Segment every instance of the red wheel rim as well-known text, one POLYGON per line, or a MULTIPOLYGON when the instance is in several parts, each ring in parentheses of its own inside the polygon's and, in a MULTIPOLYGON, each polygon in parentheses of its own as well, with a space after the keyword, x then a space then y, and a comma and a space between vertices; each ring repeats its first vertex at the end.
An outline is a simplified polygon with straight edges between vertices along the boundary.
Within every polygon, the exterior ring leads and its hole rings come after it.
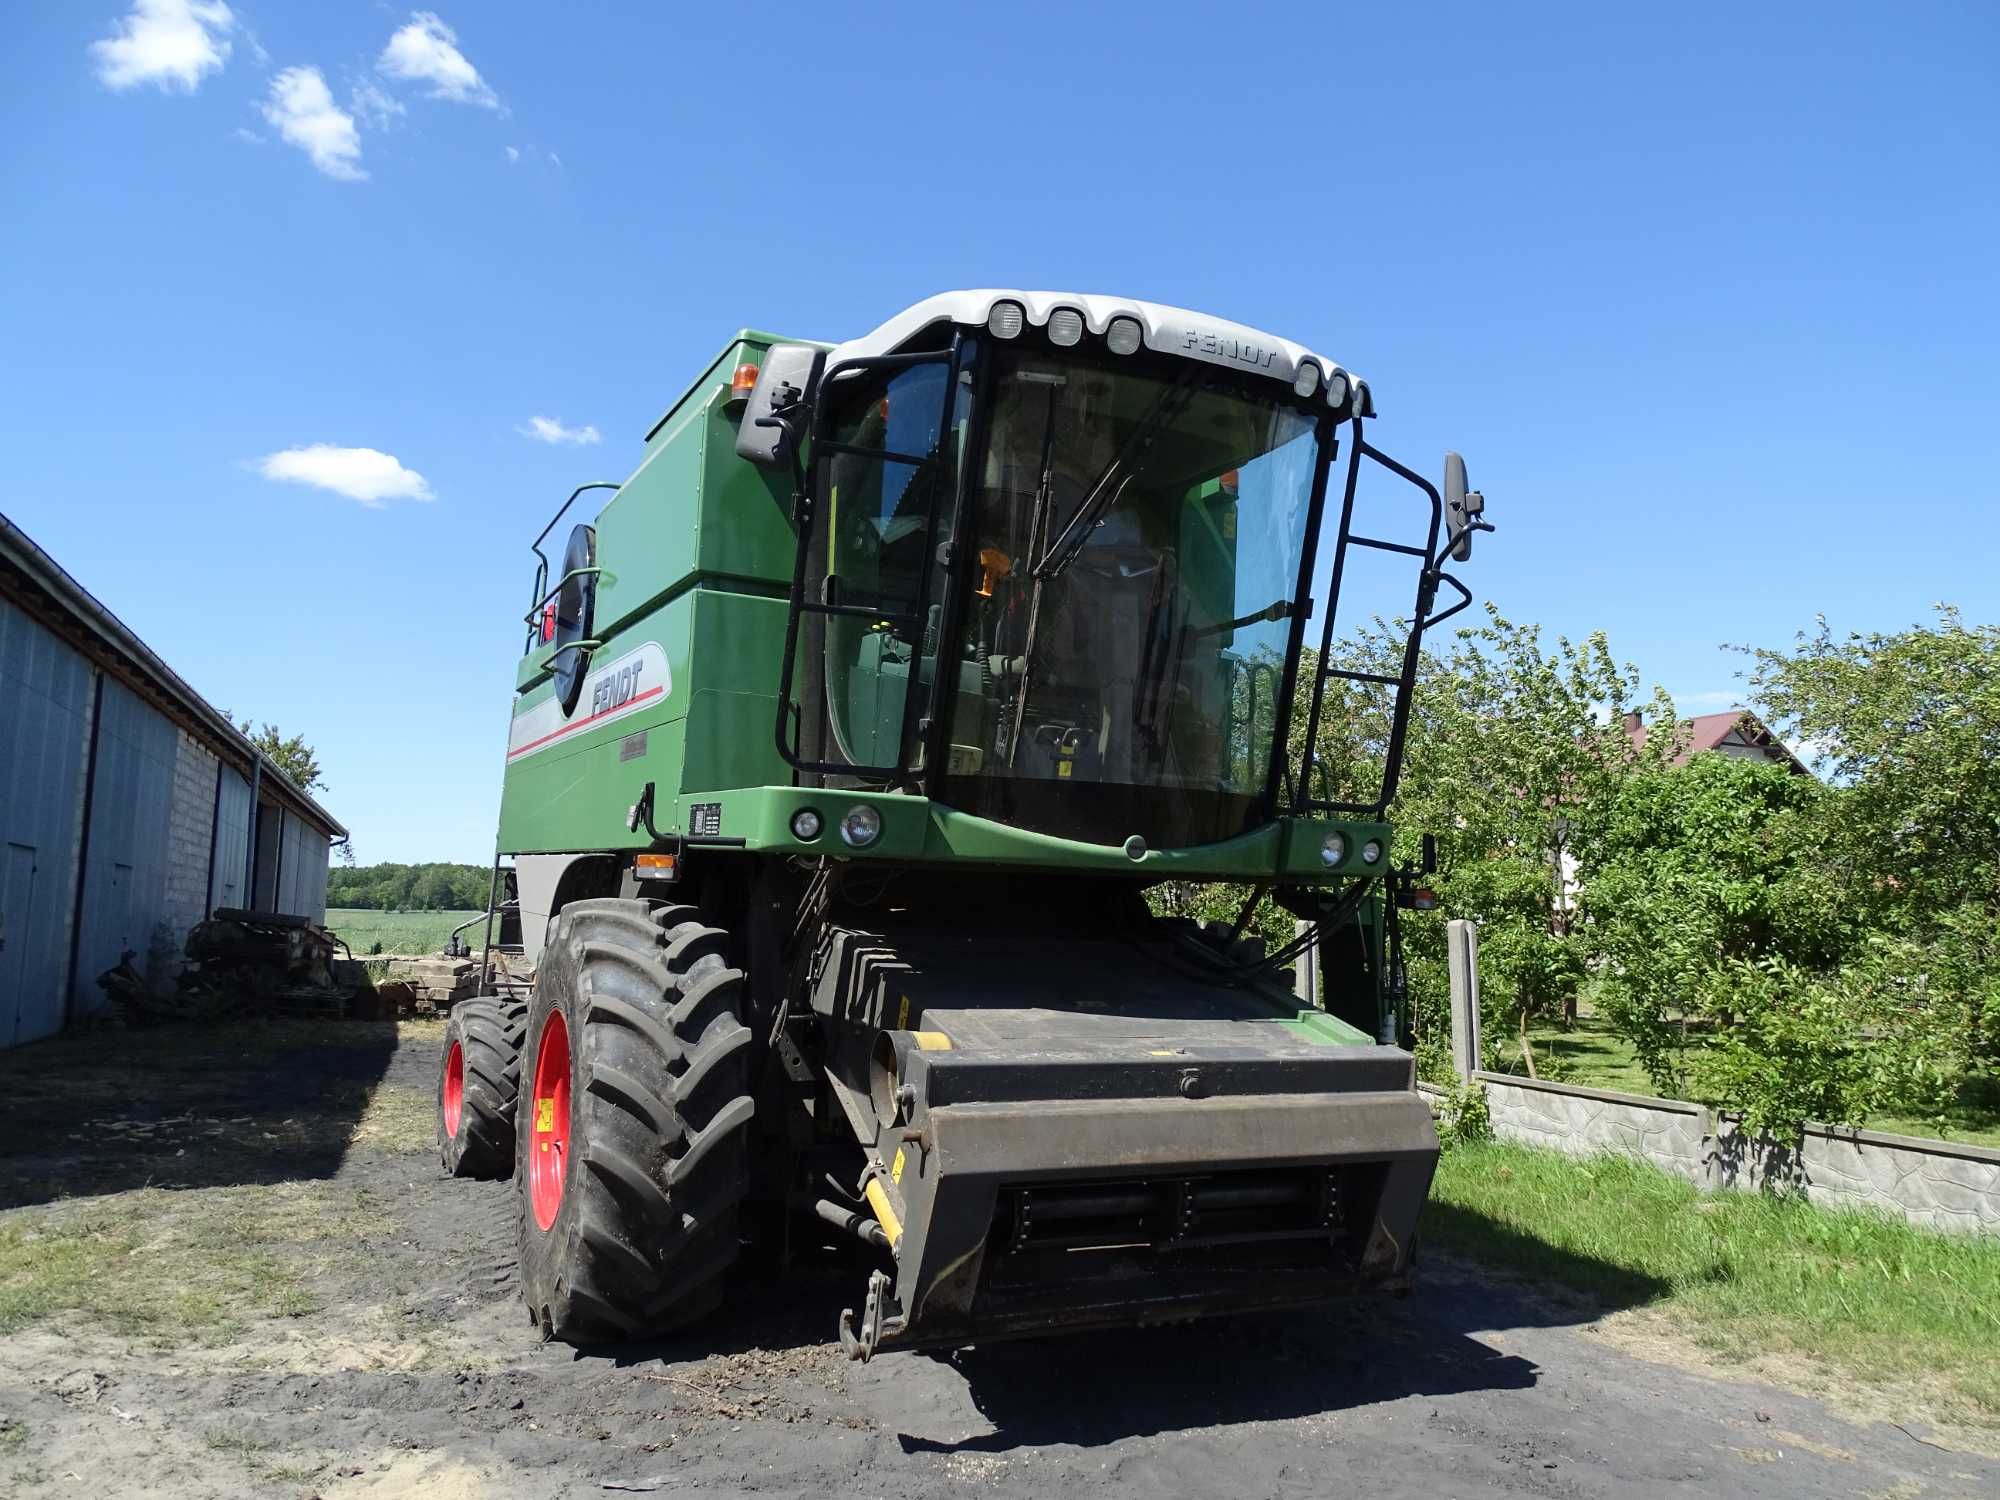
POLYGON ((531 1204, 539 1228, 550 1229, 560 1208, 570 1144, 570 1048, 566 1024, 560 1012, 550 1012, 538 1045, 531 1100, 529 1149, 529 1180, 531 1204))
POLYGON ((445 1128, 448 1135, 454 1138, 458 1134, 462 1111, 464 1084, 464 1067, 462 1045, 457 1041, 452 1041, 445 1062, 443 1082, 443 1107, 445 1128))

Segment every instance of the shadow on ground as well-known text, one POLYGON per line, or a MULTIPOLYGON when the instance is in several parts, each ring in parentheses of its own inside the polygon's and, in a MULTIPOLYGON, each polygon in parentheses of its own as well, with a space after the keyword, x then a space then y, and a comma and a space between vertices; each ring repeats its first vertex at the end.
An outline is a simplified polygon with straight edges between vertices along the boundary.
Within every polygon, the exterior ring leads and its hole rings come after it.
POLYGON ((394 1023, 241 1021, 70 1034, 0 1054, 0 1209, 145 1187, 192 1188, 330 1177, 341 1166, 357 1123, 397 1056, 398 1038, 394 1023))
MULTIPOLYGON (((872 1367, 886 1392, 914 1394, 925 1387, 956 1386, 995 1430, 951 1442, 911 1434, 933 1425, 919 1410, 902 1413, 893 1393, 882 1417, 906 1453, 993 1453, 1055 1445, 1089 1447, 1192 1428, 1290 1420, 1408 1398, 1529 1389, 1542 1373, 1532 1362, 1494 1348, 1474 1335, 1484 1330, 1575 1325, 1664 1295, 1665 1282, 1596 1262, 1570 1268, 1597 1288, 1595 1295, 1540 1291, 1454 1258, 1427 1266, 1409 1300, 1369 1299, 1305 1310, 1180 1325, 999 1342, 941 1353, 884 1352, 872 1367)), ((786 1279, 746 1268, 721 1315, 673 1339, 577 1353, 578 1365, 638 1370, 687 1368, 710 1356, 754 1353, 790 1362, 825 1354, 838 1309, 856 1304, 869 1266, 865 1256, 830 1251, 795 1266, 786 1279)), ((1516 1235, 1503 1225, 1481 1226, 1489 1244, 1516 1235)), ((1475 1226, 1455 1223, 1460 1236, 1475 1226)))

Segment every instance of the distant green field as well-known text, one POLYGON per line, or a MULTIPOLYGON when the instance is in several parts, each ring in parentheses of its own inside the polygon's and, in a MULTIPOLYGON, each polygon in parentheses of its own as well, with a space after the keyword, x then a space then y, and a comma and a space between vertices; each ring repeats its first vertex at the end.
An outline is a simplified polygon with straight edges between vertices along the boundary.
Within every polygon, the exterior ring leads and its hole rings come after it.
MULTIPOLYGON (((379 942, 382 953, 419 954, 441 951, 452 928, 481 914, 475 911, 392 911, 329 908, 326 919, 328 927, 347 943, 356 957, 365 957, 379 942)), ((480 928, 468 929, 467 939, 475 943, 480 940, 480 928)))

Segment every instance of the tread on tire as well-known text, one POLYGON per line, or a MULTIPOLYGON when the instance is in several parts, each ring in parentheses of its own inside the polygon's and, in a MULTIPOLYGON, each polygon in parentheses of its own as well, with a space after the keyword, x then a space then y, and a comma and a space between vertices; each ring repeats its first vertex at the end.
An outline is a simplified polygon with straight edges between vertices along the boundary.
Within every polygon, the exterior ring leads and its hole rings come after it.
POLYGON ((693 907, 602 897, 564 906, 530 1006, 517 1117, 516 1173, 522 1288, 532 1318, 546 1336, 574 1343, 611 1342, 666 1332, 700 1317, 719 1301, 723 1277, 738 1255, 738 1211, 749 1183, 752 1033, 741 1022, 743 973, 727 964, 728 934, 705 924, 693 907), (551 1014, 561 1013, 570 1045, 568 1157, 561 1164, 561 1199, 547 1230, 537 1222, 530 1180, 530 1154, 550 1140, 534 1136, 536 1058, 551 1014))

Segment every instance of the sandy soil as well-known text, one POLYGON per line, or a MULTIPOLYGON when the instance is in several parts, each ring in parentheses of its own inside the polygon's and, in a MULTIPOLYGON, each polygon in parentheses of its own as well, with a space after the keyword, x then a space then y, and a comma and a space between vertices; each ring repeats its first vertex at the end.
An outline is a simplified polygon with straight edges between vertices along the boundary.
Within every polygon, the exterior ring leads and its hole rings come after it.
MULTIPOLYGON (((188 1212, 289 1192, 280 1232, 289 1315, 250 1310, 177 1333, 170 1323, 135 1331, 82 1307, 30 1317, 0 1360, 0 1496, 514 1497, 630 1494, 956 1496, 1440 1496, 1493 1490, 1546 1496, 1988 1496, 2000 1493, 2000 1461, 1953 1449, 1947 1438, 1841 1415, 1813 1397, 1704 1372, 1699 1357, 1660 1334, 1649 1346, 1599 1328, 1593 1309, 1550 1302, 1466 1267, 1432 1267, 1418 1297, 1401 1304, 963 1350, 950 1357, 887 1354, 868 1366, 848 1365, 830 1338, 842 1302, 853 1302, 861 1269, 830 1258, 776 1289, 745 1275, 727 1313, 704 1333, 668 1344, 590 1356, 536 1341, 511 1276, 511 1200, 507 1186, 442 1179, 431 1153, 428 1121, 438 1027, 353 1028, 306 1048, 253 1047, 210 1070, 162 1064, 169 1086, 142 1105, 129 1091, 78 1086, 62 1130, 28 1117, 36 1097, 21 1057, 0 1076, 0 1233, 56 1216, 110 1210, 122 1198, 154 1205, 124 1254, 185 1277, 188 1212), (104 1195, 84 1201, 59 1196, 61 1182, 104 1195)), ((60 1054, 46 1052, 33 1077, 54 1078, 60 1054)))

